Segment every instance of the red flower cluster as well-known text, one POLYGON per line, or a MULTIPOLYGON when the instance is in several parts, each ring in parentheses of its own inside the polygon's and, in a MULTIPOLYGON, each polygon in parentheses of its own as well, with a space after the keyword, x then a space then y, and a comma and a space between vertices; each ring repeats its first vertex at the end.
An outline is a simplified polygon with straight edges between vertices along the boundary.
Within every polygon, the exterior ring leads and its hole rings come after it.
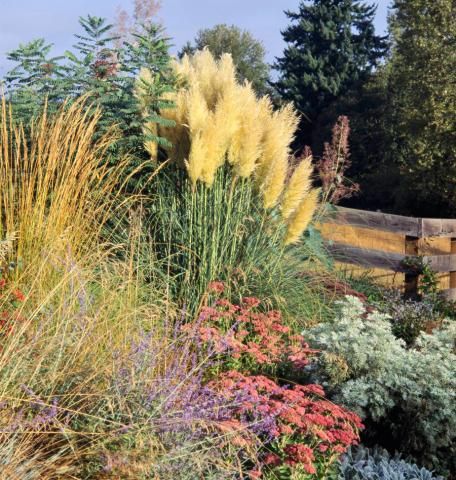
MULTIPOLYGON (((202 341, 212 348, 218 354, 225 354, 236 360, 243 359, 250 360, 262 365, 275 365, 283 363, 290 363, 296 368, 302 368, 317 351, 309 348, 300 335, 292 335, 289 327, 284 325, 280 312, 274 310, 266 313, 256 310, 261 301, 254 297, 246 297, 242 299, 241 305, 234 305, 226 299, 218 299, 212 307, 204 307, 196 325, 184 325, 183 330, 190 331, 196 329, 196 333, 202 341)), ((211 282, 211 292, 220 292, 224 285, 219 282, 211 282)))
POLYGON ((317 473, 316 465, 327 465, 359 440, 359 431, 363 426, 359 417, 355 414, 325 399, 323 389, 318 385, 305 385, 283 386, 264 376, 247 376, 235 370, 222 374, 220 378, 211 382, 210 387, 218 391, 226 397, 228 403, 235 405, 234 412, 235 418, 264 438, 269 445, 270 452, 263 459, 263 467, 271 469, 280 466, 294 467, 299 464, 309 475, 317 473))
POLYGON ((219 294, 224 292, 225 286, 223 282, 217 281, 213 281, 209 283, 208 287, 208 291, 211 293, 217 293, 219 294))
MULTIPOLYGON (((206 386, 222 397, 228 413, 227 420, 218 423, 221 433, 230 433, 233 443, 241 447, 249 443, 256 436, 268 450, 263 456, 260 463, 249 472, 249 478, 260 479, 263 471, 276 469, 293 471, 298 468, 312 475, 317 475, 359 440, 359 431, 363 426, 359 417, 324 398, 325 394, 320 385, 282 385, 263 375, 252 375, 258 371, 275 372, 275 368, 264 370, 264 367, 289 367, 301 369, 310 362, 317 351, 309 348, 300 335, 293 335, 289 327, 284 324, 279 311, 262 312, 259 308, 261 301, 253 297, 245 297, 238 306, 219 296, 224 290, 224 283, 212 282, 209 286, 209 294, 216 299, 213 305, 204 307, 195 323, 183 326, 183 330, 198 339, 214 355, 222 362, 224 373, 217 369, 218 376, 206 386)), ((286 368, 282 368, 280 372, 286 374, 286 368)))

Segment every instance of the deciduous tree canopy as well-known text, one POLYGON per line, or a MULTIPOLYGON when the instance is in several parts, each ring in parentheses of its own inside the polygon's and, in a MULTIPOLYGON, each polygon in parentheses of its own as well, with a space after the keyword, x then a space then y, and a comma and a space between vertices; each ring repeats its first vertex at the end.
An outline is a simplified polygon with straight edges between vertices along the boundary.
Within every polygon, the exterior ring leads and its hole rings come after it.
POLYGON ((252 83, 253 88, 260 94, 266 93, 268 86, 269 67, 265 61, 265 49, 262 43, 253 37, 250 32, 241 29, 233 25, 220 24, 211 28, 200 30, 197 35, 193 44, 189 42, 185 45, 179 55, 181 58, 185 53, 190 54, 207 47, 216 59, 220 59, 223 53, 227 53, 231 54, 237 70, 238 78, 241 82, 246 80, 252 83))

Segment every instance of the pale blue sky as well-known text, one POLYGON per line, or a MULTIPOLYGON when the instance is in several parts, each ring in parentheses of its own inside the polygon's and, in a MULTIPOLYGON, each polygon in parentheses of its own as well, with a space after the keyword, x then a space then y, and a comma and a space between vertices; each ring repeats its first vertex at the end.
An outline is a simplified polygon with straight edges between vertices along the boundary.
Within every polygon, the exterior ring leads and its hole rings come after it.
MULTIPOLYGON (((159 15, 165 26, 177 49, 188 40, 192 39, 200 28, 209 27, 219 23, 235 24, 250 31, 258 38, 262 40, 266 48, 268 61, 272 62, 275 57, 281 55, 284 46, 280 32, 288 23, 283 11, 287 9, 296 10, 300 0, 163 0, 163 7, 159 15)), ((73 34, 79 31, 78 17, 90 14, 111 18, 115 17, 116 10, 119 6, 128 10, 131 6, 132 0, 0 0, 0 77, 4 74, 8 64, 5 59, 5 53, 13 49, 20 43, 24 43, 33 39, 43 37, 55 44, 55 54, 60 54, 74 43, 73 34)), ((390 0, 376 0, 378 6, 376 24, 378 33, 385 32, 387 10, 390 0)))

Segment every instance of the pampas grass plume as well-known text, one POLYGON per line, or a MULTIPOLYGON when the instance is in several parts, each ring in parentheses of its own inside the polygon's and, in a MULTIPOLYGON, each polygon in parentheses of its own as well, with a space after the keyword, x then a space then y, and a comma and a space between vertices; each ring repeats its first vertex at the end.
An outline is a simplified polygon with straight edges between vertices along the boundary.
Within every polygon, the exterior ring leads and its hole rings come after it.
POLYGON ((186 102, 188 127, 191 134, 196 134, 204 130, 209 120, 209 110, 204 96, 201 90, 199 83, 195 82, 186 94, 187 96, 186 102))
MULTIPOLYGON (((298 123, 298 115, 290 103, 275 112, 270 98, 266 96, 258 99, 251 85, 247 83, 240 85, 236 78, 236 71, 231 55, 225 53, 217 62, 207 48, 175 62, 175 72, 179 78, 177 91, 171 98, 175 104, 175 109, 167 109, 161 113, 165 119, 172 120, 176 123, 176 127, 158 126, 158 134, 168 139, 173 146, 168 151, 170 158, 185 166, 193 184, 199 180, 211 187, 219 168, 228 161, 232 166, 235 175, 245 178, 253 176, 263 195, 265 209, 276 206, 283 191, 288 169, 288 161, 290 154, 290 144, 294 137, 298 123)), ((146 145, 147 149, 152 152, 152 146, 146 145)))
POLYGON ((308 157, 300 162, 292 174, 285 191, 281 203, 281 209, 283 218, 286 220, 291 216, 309 192, 311 185, 312 166, 311 161, 311 157, 308 157))
POLYGON ((260 107, 250 83, 239 88, 239 111, 240 111, 238 127, 233 137, 229 152, 229 161, 234 167, 236 174, 244 178, 252 176, 262 152, 261 146, 261 142, 263 134, 263 126, 260 120, 260 107))
POLYGON ((201 134, 196 134, 192 139, 189 156, 188 160, 185 160, 185 163, 189 177, 194 186, 201 177, 203 171, 204 163, 207 153, 207 146, 206 142, 204 138, 201 134))
POLYGON ((288 168, 288 157, 281 156, 271 165, 268 171, 268 174, 262 186, 264 208, 268 209, 274 207, 277 203, 280 196, 283 190, 288 168))
POLYGON ((312 220, 312 219, 317 207, 320 193, 320 189, 312 189, 296 210, 289 220, 285 241, 285 245, 296 243, 299 241, 302 234, 307 228, 312 220))
POLYGON ((208 48, 198 52, 192 56, 189 60, 192 66, 194 74, 192 75, 187 75, 190 84, 192 84, 196 81, 198 81, 202 92, 204 95, 208 106, 210 110, 213 110, 217 101, 218 93, 217 83, 218 71, 218 65, 208 48))

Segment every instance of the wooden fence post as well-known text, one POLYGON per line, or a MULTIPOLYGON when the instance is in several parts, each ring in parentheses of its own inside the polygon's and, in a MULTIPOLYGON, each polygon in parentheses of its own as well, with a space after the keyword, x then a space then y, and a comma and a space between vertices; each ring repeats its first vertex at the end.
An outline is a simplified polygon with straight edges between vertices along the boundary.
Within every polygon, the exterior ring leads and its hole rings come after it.
MULTIPOLYGON (((415 272, 406 272, 405 275, 404 296, 407 298, 411 298, 415 299, 418 295, 419 277, 419 273, 415 272)), ((418 255, 419 251, 419 237, 407 236, 405 238, 405 254, 408 256, 414 256, 418 255)))
MULTIPOLYGON (((450 300, 456 300, 456 271, 450 271, 449 277, 450 277, 449 285, 450 289, 448 296, 449 301, 450 300)), ((452 238, 451 241, 451 254, 456 254, 456 238, 452 238)))

